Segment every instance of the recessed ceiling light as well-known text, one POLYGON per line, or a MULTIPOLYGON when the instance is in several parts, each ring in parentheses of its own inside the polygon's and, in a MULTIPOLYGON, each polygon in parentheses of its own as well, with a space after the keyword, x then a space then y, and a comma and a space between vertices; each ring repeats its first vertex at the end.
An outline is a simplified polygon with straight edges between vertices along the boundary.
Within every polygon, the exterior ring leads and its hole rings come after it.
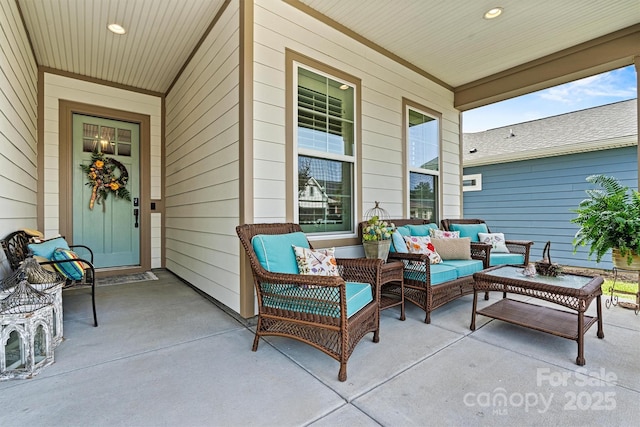
POLYGON ((342 84, 339 88, 342 90, 345 90, 349 88, 350 87, 346 84, 342 84))
POLYGON ((489 10, 484 14, 484 18, 487 19, 492 19, 496 18, 501 15, 503 11, 503 7, 496 7, 489 10))
POLYGON ((107 27, 110 31, 116 34, 121 35, 126 33, 126 30, 121 25, 117 24, 109 24, 107 27))

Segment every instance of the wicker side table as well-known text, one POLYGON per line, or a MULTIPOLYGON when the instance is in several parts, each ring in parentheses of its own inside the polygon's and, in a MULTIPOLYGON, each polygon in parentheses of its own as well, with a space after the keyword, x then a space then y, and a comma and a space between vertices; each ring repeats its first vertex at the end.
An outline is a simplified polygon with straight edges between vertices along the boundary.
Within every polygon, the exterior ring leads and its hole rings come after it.
POLYGON ((382 276, 380 282, 380 288, 378 291, 380 294, 380 311, 391 307, 400 306, 401 313, 400 320, 405 321, 404 294, 404 282, 403 278, 404 270, 404 264, 399 261, 385 262, 382 267, 382 276))

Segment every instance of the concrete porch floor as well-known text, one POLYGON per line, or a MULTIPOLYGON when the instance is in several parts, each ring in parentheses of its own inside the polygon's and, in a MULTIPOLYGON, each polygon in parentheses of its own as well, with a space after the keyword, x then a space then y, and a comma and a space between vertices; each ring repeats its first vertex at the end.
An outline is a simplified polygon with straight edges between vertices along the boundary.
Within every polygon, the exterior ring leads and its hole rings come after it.
MULTIPOLYGON (((258 351, 252 353, 253 327, 226 313, 169 272, 154 271, 160 280, 97 287, 98 329, 92 326, 89 290, 81 289, 64 292, 64 340, 55 351, 55 362, 32 379, 0 382, 0 426, 335 426, 406 426, 477 425, 506 426, 545 425, 613 426, 636 425, 640 416, 640 316, 620 307, 606 309, 602 297, 605 339, 596 338, 597 324, 585 336, 585 367, 576 366, 577 346, 575 342, 478 316, 476 332, 469 331, 472 296, 463 297, 433 312, 431 325, 423 324, 424 312, 408 304, 406 322, 399 321, 399 310, 393 308, 382 312, 379 344, 372 343, 372 333, 363 338, 349 360, 347 382, 337 381, 339 363, 317 350, 293 340, 273 337, 261 341, 258 351)), ((493 293, 489 302, 481 301, 480 306, 497 301, 502 295, 493 293)), ((588 313, 595 313, 595 301, 588 313)))

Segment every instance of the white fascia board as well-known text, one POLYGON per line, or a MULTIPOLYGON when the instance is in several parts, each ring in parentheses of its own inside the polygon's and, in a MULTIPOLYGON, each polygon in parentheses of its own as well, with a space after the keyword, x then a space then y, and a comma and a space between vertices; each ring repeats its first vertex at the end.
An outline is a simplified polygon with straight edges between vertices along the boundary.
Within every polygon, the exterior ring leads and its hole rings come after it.
POLYGON ((477 160, 465 160, 463 167, 471 167, 527 160, 573 154, 627 147, 637 145, 638 141, 637 135, 629 135, 629 136, 593 141, 585 143, 565 145, 525 151, 508 153, 492 156, 487 156, 477 160))

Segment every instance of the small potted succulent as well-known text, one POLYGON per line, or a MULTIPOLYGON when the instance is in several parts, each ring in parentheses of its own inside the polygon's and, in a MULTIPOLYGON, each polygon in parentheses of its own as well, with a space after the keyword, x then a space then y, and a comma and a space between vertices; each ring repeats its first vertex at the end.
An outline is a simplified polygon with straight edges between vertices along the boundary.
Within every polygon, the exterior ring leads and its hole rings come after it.
POLYGON ((589 189, 585 191, 589 197, 581 202, 576 210, 571 210, 579 215, 570 221, 580 227, 573 240, 574 252, 580 246, 590 245, 589 256, 596 255, 596 262, 600 262, 603 256, 611 249, 613 262, 617 268, 629 270, 640 270, 640 215, 640 193, 621 184, 616 178, 603 175, 593 175, 586 178, 588 182, 596 185, 600 188, 589 189))
POLYGON ((393 223, 382 220, 376 215, 369 219, 363 229, 362 234, 363 245, 366 258, 379 258, 386 261, 389 251, 391 242, 392 234, 395 230, 395 226, 393 223))

